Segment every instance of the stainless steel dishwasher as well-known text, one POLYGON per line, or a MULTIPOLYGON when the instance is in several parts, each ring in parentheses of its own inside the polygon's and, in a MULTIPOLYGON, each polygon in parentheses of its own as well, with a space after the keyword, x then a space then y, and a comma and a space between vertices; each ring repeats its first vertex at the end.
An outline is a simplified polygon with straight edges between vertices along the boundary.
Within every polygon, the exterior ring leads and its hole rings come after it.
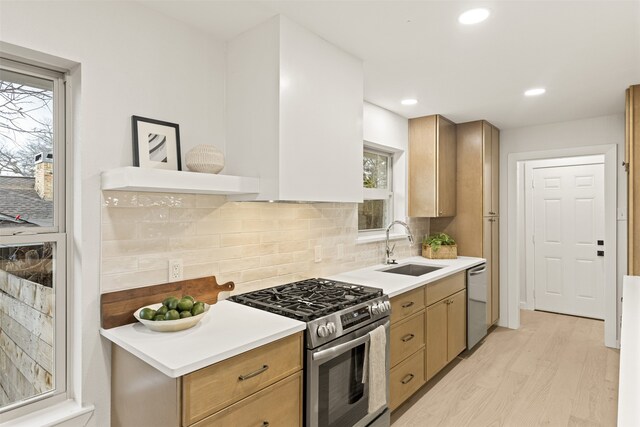
POLYGON ((487 335, 487 274, 486 263, 467 270, 467 350, 470 350, 487 335))

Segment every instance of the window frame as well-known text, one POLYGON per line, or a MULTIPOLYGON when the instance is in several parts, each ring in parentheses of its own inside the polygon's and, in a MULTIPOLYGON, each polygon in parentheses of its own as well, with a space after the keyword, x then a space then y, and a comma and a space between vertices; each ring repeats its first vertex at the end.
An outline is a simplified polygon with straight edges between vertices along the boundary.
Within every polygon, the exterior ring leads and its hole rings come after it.
POLYGON ((54 260, 54 311, 53 316, 54 326, 53 351, 54 363, 53 382, 54 386, 52 390, 5 406, 0 408, 0 422, 9 421, 62 402, 69 398, 70 373, 69 364, 71 358, 70 337, 71 339, 68 304, 72 287, 71 280, 71 218, 66 214, 72 210, 66 206, 70 201, 67 196, 71 180, 71 172, 67 167, 71 153, 67 148, 68 142, 67 131, 69 114, 67 78, 69 74, 7 58, 0 53, 0 67, 7 71, 52 81, 53 85, 53 159, 54 163, 53 186, 53 226, 26 227, 22 226, 0 228, 0 244, 14 245, 38 243, 55 243, 54 260))
MULTIPOLYGON (((393 185, 394 185, 393 165, 395 161, 395 153, 370 146, 365 143, 363 147, 363 157, 366 152, 378 155, 382 155, 388 158, 387 163, 387 185, 388 189, 366 188, 363 182, 363 201, 372 200, 385 200, 388 202, 386 215, 391 223, 394 219, 395 209, 393 185)), ((381 228, 363 229, 362 230, 358 228, 358 234, 359 238, 365 238, 379 235, 386 230, 386 225, 381 228)))

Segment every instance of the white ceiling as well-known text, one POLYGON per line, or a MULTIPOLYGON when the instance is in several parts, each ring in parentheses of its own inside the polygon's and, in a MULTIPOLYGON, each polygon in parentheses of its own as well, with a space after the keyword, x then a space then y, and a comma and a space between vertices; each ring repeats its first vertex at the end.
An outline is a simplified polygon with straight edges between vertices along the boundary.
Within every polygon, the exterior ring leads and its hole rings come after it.
POLYGON ((366 100, 407 117, 414 117, 438 113, 458 122, 480 119, 487 119, 503 129, 620 113, 624 112, 624 89, 631 84, 640 84, 640 1, 409 1, 164 1, 142 0, 145 5, 225 40, 231 38, 279 13, 283 14, 336 45, 364 60, 366 100), (488 20, 475 26, 462 26, 456 21, 459 13, 473 7, 488 7, 492 12, 488 20), (547 93, 540 97, 524 98, 523 91, 533 87, 546 87, 547 93), (415 97, 420 101, 416 106, 401 106, 400 99, 415 97))

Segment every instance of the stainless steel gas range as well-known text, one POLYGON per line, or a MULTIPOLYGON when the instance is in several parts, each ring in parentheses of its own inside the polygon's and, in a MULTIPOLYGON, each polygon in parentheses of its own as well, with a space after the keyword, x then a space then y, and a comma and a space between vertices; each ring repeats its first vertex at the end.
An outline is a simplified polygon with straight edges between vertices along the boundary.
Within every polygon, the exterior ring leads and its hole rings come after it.
POLYGON ((386 387, 386 402, 389 402, 389 328, 390 302, 380 289, 323 279, 311 279, 231 297, 232 301, 306 322, 307 326, 305 341, 305 427, 390 426, 390 415, 387 405, 369 411, 370 381, 368 381, 369 364, 372 358, 368 355, 372 333, 380 326, 384 327, 386 339, 385 359, 386 387))

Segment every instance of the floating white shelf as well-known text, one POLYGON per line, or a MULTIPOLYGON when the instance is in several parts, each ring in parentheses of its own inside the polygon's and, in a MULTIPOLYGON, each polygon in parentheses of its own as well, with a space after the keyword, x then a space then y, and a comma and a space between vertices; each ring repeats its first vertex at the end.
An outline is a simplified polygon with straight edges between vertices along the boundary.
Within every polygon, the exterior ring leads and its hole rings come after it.
POLYGON ((259 178, 211 174, 180 171, 175 171, 134 167, 123 167, 102 172, 101 177, 101 184, 102 190, 136 191, 143 192, 159 192, 227 195, 259 193, 259 178))

